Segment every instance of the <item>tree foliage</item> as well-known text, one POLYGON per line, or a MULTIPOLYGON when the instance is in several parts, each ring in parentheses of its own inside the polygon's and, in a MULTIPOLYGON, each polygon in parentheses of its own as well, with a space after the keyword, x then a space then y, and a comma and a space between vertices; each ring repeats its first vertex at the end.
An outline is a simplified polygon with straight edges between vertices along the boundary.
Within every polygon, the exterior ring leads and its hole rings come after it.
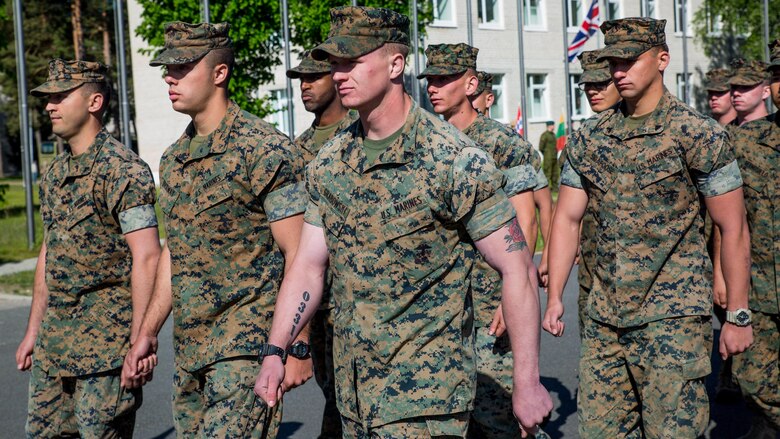
MULTIPOLYGON (((282 37, 281 4, 280 0, 211 0, 210 5, 210 18, 212 22, 227 22, 231 24, 230 35, 233 40, 237 67, 231 80, 229 89, 231 96, 243 109, 262 116, 268 113, 269 108, 261 97, 256 94, 258 87, 273 80, 273 68, 282 63, 284 41, 282 37)), ((141 26, 134 30, 150 47, 147 52, 158 53, 164 43, 164 23, 178 20, 193 23, 202 21, 201 1, 191 0, 138 0, 143 9, 141 26)), ((351 0, 289 0, 288 5, 292 44, 300 48, 309 48, 325 39, 329 29, 329 8, 351 4, 351 0)), ((358 2, 362 5, 390 8, 408 15, 410 3, 404 0, 371 0, 358 2)), ((420 0, 418 21, 420 30, 433 18, 429 2, 420 0)))
MULTIPOLYGON (((694 29, 696 37, 702 42, 706 53, 712 59, 715 66, 725 66, 735 57, 764 60, 765 56, 764 25, 763 0, 705 0, 694 16, 694 29)), ((769 0, 768 4, 769 16, 769 31, 770 41, 780 37, 780 0, 769 0)))

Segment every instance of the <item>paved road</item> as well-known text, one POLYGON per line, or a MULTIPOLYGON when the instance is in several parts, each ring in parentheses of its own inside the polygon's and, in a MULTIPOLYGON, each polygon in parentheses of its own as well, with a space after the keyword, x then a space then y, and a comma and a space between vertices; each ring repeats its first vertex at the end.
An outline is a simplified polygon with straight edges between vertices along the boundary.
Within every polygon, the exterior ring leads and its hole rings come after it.
MULTIPOLYGON (((557 339, 543 332, 541 348, 541 361, 542 381, 554 398, 555 409, 545 429, 554 438, 577 438, 576 398, 578 342, 576 314, 576 269, 565 294, 567 332, 563 338, 557 339)), ((29 300, 13 300, 3 296, 0 301, 0 390, 0 437, 17 438, 24 436, 28 375, 15 371, 14 354, 18 341, 22 338, 29 310, 29 300)), ((160 351, 161 362, 155 374, 155 380, 144 388, 144 404, 138 415, 135 437, 143 439, 175 438, 171 420, 170 394, 172 371, 172 354, 170 322, 164 327, 161 338, 160 351)), ((313 380, 285 396, 284 418, 279 438, 316 439, 321 420, 321 409, 324 402, 313 380)), ((710 438, 735 438, 746 431, 749 417, 742 404, 725 406, 712 403, 712 420, 706 436, 710 438)), ((708 381, 711 397, 715 379, 713 374, 708 381)), ((716 371, 720 360, 713 356, 716 371)))

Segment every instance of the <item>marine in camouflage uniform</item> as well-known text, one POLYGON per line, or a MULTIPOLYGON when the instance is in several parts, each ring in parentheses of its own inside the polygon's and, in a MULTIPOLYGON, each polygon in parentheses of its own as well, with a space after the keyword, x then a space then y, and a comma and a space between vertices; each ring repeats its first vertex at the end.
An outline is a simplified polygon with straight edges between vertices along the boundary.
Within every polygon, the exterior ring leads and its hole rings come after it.
POLYGON ((494 79, 493 75, 484 71, 477 71, 478 86, 476 91, 474 93, 472 100, 472 104, 475 110, 488 117, 490 109, 494 101, 494 96, 492 90, 493 79, 494 79))
POLYGON ((174 421, 178 437, 275 437, 281 417, 281 407, 270 408, 254 396, 251 384, 259 371, 257 355, 270 330, 271 318, 286 262, 293 257, 302 217, 305 199, 300 155, 286 136, 270 125, 227 99, 227 78, 232 67, 232 47, 227 23, 193 25, 175 21, 165 26, 165 48, 149 65, 167 67, 165 79, 174 94, 173 106, 180 111, 190 111, 186 104, 196 107, 191 92, 212 86, 210 93, 216 96, 200 114, 222 117, 215 128, 199 126, 196 116, 181 137, 163 153, 160 165, 160 206, 165 218, 167 237, 160 273, 170 273, 170 278, 158 279, 154 297, 141 330, 141 336, 128 357, 131 364, 153 353, 154 337, 169 313, 171 300, 174 320, 175 370, 173 404, 174 421))
MULTIPOLYGON (((578 413, 581 438, 627 437, 696 437, 703 433, 708 421, 708 405, 704 379, 710 371, 710 348, 712 344, 710 271, 702 235, 701 196, 713 208, 713 218, 744 225, 740 173, 726 134, 715 122, 695 112, 664 90, 662 73, 670 59, 665 44, 665 20, 635 19, 611 20, 602 25, 606 46, 598 56, 614 64, 612 76, 629 82, 640 76, 653 78, 643 90, 621 90, 624 100, 621 105, 602 113, 594 127, 574 133, 569 145, 553 232, 551 274, 549 295, 559 300, 548 302, 544 328, 559 336, 563 328, 558 319, 563 314, 559 299, 577 249, 569 241, 585 211, 594 218, 595 232, 582 238, 594 241, 595 256, 581 347, 578 413), (651 112, 632 119, 628 118, 641 104, 655 107, 651 112)), ((730 280, 730 301, 746 301, 747 267, 730 266, 736 276, 730 280)), ((742 254, 734 253, 734 261, 748 260, 746 243, 740 242, 742 254)), ((739 350, 729 342, 727 347, 730 354, 739 350)), ((739 330, 728 335, 747 336, 739 330)), ((731 234, 728 243, 739 241, 731 234)))
MULTIPOLYGON (((504 192, 510 200, 522 193, 530 195, 537 184, 537 175, 531 160, 536 155, 531 146, 506 126, 474 110, 469 99, 469 90, 476 88, 472 95, 479 93, 479 87, 475 87, 473 79, 479 78, 476 72, 478 49, 463 43, 455 44, 437 44, 428 46, 425 51, 427 63, 425 69, 417 78, 427 78, 429 96, 434 104, 434 111, 442 115, 452 124, 493 157, 498 168, 505 176, 504 192)), ((512 373, 513 357, 507 334, 503 334, 503 327, 498 334, 491 323, 501 316, 496 314, 501 300, 501 277, 479 254, 471 276, 471 288, 475 318, 475 345, 477 364, 477 383, 475 400, 470 422, 468 437, 492 438, 519 437, 521 432, 512 412, 512 373)), ((526 219, 518 212, 518 222, 522 224, 530 217, 535 220, 535 211, 532 207, 530 212, 524 212, 526 219)), ((533 237, 537 232, 532 221, 532 230, 523 234, 533 237)))
POLYGON ((120 374, 123 358, 131 342, 131 325, 138 325, 150 296, 159 248, 154 208, 155 188, 150 169, 137 155, 117 141, 103 128, 101 120, 110 96, 107 67, 97 62, 50 60, 48 81, 31 91, 34 96, 47 97, 54 132, 70 142, 65 151, 57 156, 43 176, 40 187, 41 213, 44 229, 44 243, 36 269, 33 303, 27 333, 17 353, 20 370, 30 368, 29 355, 33 354, 26 431, 29 438, 68 437, 132 437, 136 410, 141 406, 141 389, 128 390, 120 387, 120 374), (35 340, 34 351, 28 349, 27 342, 35 340), (76 125, 82 116, 88 117, 83 123, 76 125))
MULTIPOLYGON (((294 140, 303 155, 304 164, 311 162, 316 156, 320 148, 337 133, 343 130, 355 121, 357 116, 342 106, 330 74, 330 63, 313 59, 308 51, 301 53, 301 60, 299 65, 288 70, 285 74, 292 79, 300 79, 300 86, 306 110, 315 113, 315 119, 310 127, 294 140)), ((323 392, 325 403, 320 433, 321 439, 342 437, 341 418, 336 405, 335 382, 333 360, 333 312, 334 304, 329 289, 331 283, 326 273, 326 283, 322 302, 317 312, 310 323, 310 335, 311 353, 316 381, 323 392)))
MULTIPOLYGON (((752 324, 754 331, 754 343, 745 353, 734 358, 734 373, 753 414, 752 429, 745 437, 758 438, 775 438, 780 428, 780 365, 777 360, 780 353, 780 303, 778 293, 780 254, 777 219, 780 215, 776 175, 780 172, 780 128, 775 114, 766 116, 762 95, 758 94, 755 98, 756 109, 748 115, 738 109, 738 117, 727 128, 731 137, 744 181, 747 217, 751 233, 751 287, 749 308, 752 312, 752 324)), ((738 59, 734 68, 734 74, 730 80, 731 88, 742 87, 746 89, 764 88, 768 85, 767 64, 759 61, 744 62, 738 59)), ((773 64, 769 68, 780 66, 780 50, 776 45, 773 49, 773 64)))
MULTIPOLYGON (((308 297, 319 299, 320 291, 311 289, 322 274, 304 271, 315 263, 324 270, 324 261, 302 258, 326 250, 333 276, 332 292, 335 299, 334 348, 338 400, 346 437, 408 437, 465 436, 474 394, 475 370, 472 334, 472 313, 468 299, 468 276, 474 261, 471 237, 482 250, 488 241, 502 249, 506 242, 522 250, 525 246, 508 200, 502 189, 504 177, 487 154, 450 125, 418 107, 402 90, 403 56, 408 48, 408 18, 386 9, 346 7, 331 10, 332 26, 328 40, 313 50, 314 58, 330 57, 344 105, 358 108, 361 118, 324 147, 307 168, 307 186, 310 198, 302 242, 322 242, 304 250, 303 245, 279 297, 289 307, 277 309, 271 343, 283 347, 312 313, 305 311, 308 297), (377 90, 361 87, 361 80, 387 61, 392 67, 374 87, 389 87, 382 95, 366 98, 377 90), (386 148, 370 160, 371 133, 388 120, 400 123, 400 128, 384 125, 386 148), (376 120, 371 117, 377 102, 396 102, 375 110, 393 117, 376 120), (293 300, 302 296, 301 307, 293 300), (292 334, 284 333, 291 324, 292 334)), ((514 282, 506 282, 503 298, 505 306, 514 305, 507 315, 514 341, 537 337, 533 299, 536 294, 530 282, 518 290, 514 282), (518 335, 516 308, 524 307, 530 321, 518 335), (512 303, 521 290, 524 300, 512 303)), ((266 357, 256 388, 273 401, 276 391, 280 361, 266 357)), ((530 253, 514 253, 525 258, 512 263, 525 270, 519 280, 530 273, 530 253)), ((529 396, 549 411, 550 403, 545 394, 529 396)), ((524 353, 533 362, 534 352, 524 353)), ((532 421, 538 424, 544 414, 532 421)))

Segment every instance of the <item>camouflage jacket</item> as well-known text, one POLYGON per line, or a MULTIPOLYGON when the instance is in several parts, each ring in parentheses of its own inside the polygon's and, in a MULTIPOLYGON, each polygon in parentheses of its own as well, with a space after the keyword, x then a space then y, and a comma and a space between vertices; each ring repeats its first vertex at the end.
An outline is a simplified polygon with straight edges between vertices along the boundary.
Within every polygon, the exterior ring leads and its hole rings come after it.
POLYGON ((582 238, 591 241, 595 252, 591 269, 593 288, 588 300, 588 313, 593 319, 619 327, 631 327, 664 318, 711 314, 711 264, 706 252, 703 234, 703 208, 699 194, 705 197, 719 195, 741 187, 741 178, 727 134, 714 121, 699 114, 666 92, 652 114, 635 130, 626 132, 623 116, 619 107, 604 112, 591 130, 575 132, 570 143, 561 183, 573 186, 570 170, 579 175, 581 187, 588 193, 587 214, 593 215, 595 234, 582 238))
MULTIPOLYGON (((537 171, 534 166, 534 161, 539 162, 538 156, 531 145, 505 125, 480 114, 474 122, 462 132, 492 156, 498 168, 506 176, 504 190, 509 199, 521 192, 534 189, 537 184, 537 171)), ((494 314, 501 300, 501 277, 484 259, 479 253, 475 251, 477 259, 472 275, 472 292, 476 327, 490 326, 494 314)), ((526 237, 527 241, 537 237, 526 237)))
POLYGON ((257 355, 259 344, 266 342, 276 298, 283 274, 284 259, 271 234, 269 223, 303 212, 306 199, 302 182, 302 164, 293 144, 279 131, 231 102, 224 120, 207 141, 191 154, 189 144, 194 132, 191 124, 180 139, 165 151, 160 164, 161 193, 160 200, 168 235, 167 243, 171 256, 174 326, 174 342, 177 365, 187 370, 196 370, 221 359, 242 355, 257 355))
POLYGON ((158 224, 154 213, 155 191, 154 181, 148 166, 134 153, 102 129, 87 151, 77 156, 64 152, 55 158, 40 184, 41 213, 46 245, 46 285, 49 291, 47 309, 38 338, 37 355, 51 375, 74 376, 105 371, 121 367, 129 342, 132 308, 130 281, 132 257, 123 234, 158 224))
POLYGON ((502 188, 504 178, 490 156, 451 126, 413 104, 399 138, 371 164, 367 163, 362 144, 362 125, 357 121, 326 145, 307 169, 307 187, 311 200, 304 220, 324 229, 333 277, 332 292, 335 298, 334 355, 339 413, 370 427, 413 417, 465 412, 472 408, 476 378, 472 333, 472 314, 468 299, 468 275, 474 259, 468 256, 473 246, 464 237, 480 240, 513 218, 513 210, 502 188))
POLYGON ((750 309, 770 314, 780 314, 780 304, 778 296, 778 287, 780 280, 780 205, 780 196, 777 176, 780 172, 780 126, 774 118, 776 114, 763 119, 748 122, 739 128, 734 122, 726 127, 732 139, 744 181, 744 190, 748 221, 750 229, 752 266, 751 275, 752 281, 750 297, 750 309))

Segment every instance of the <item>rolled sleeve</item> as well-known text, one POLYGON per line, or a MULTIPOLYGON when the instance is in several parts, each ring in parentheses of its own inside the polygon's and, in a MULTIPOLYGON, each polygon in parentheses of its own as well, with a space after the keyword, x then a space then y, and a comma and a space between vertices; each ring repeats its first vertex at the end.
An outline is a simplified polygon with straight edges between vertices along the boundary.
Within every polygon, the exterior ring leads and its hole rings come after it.
POLYGON ((277 221, 298 214, 302 213, 306 210, 307 200, 305 188, 303 182, 286 185, 271 192, 264 198, 263 206, 269 221, 270 222, 277 221))
POLYGON ((519 193, 527 190, 534 189, 537 184, 537 176, 532 165, 530 163, 506 169, 503 171, 506 178, 506 182, 504 187, 504 191, 507 197, 511 197, 519 193))
POLYGON ((538 169, 536 173, 536 185, 534 189, 535 192, 545 188, 549 186, 549 183, 544 173, 543 169, 538 169))
POLYGON ((489 235, 500 228, 514 217, 514 209, 503 190, 499 189, 492 197, 480 203, 475 207, 474 212, 468 215, 464 220, 467 231, 472 240, 477 241, 489 235))
POLYGON ((560 180, 560 184, 568 186, 578 189, 583 189, 584 187, 581 176, 577 173, 571 165, 569 161, 567 160, 564 165, 561 173, 560 180))
POLYGON ((151 227, 155 227, 158 225, 155 210, 153 205, 149 204, 134 207, 123 211, 119 213, 119 222, 123 234, 127 234, 131 232, 151 227))
POLYGON ((696 184, 699 191, 704 197, 711 197, 725 194, 741 187, 743 183, 737 161, 735 160, 726 165, 709 173, 696 175, 696 184))

